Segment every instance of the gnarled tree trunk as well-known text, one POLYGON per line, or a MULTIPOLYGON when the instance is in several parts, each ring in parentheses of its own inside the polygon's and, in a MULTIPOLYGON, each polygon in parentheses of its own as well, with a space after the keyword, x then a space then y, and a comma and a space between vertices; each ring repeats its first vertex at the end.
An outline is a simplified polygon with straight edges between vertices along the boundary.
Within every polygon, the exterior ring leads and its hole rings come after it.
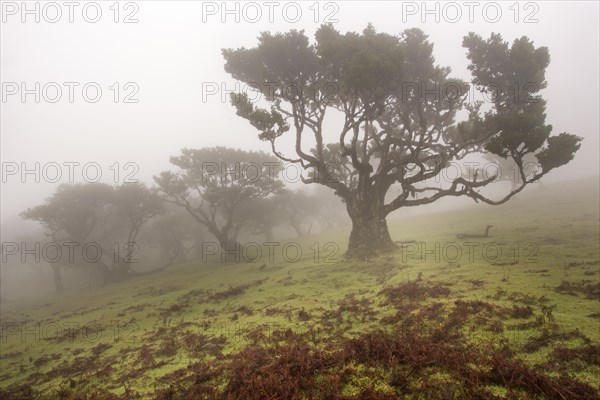
POLYGON ((347 210, 352 222, 352 228, 346 254, 347 258, 357 259, 366 261, 380 254, 398 249, 390 237, 385 215, 382 210, 375 201, 369 201, 363 197, 362 199, 356 200, 351 203, 347 204, 347 210))

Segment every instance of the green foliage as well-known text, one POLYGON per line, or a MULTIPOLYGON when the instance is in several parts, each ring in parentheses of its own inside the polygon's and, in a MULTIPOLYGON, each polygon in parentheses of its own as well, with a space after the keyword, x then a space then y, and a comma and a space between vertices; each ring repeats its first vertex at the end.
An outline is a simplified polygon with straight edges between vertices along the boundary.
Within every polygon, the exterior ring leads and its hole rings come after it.
POLYGON ((552 169, 563 165, 572 160, 574 156, 574 152, 578 150, 582 139, 564 132, 557 136, 548 138, 548 146, 541 150, 537 157, 544 171, 546 172, 552 169))
POLYGON ((183 149, 180 156, 171 157, 171 163, 180 168, 180 173, 164 172, 154 178, 161 193, 167 200, 182 207, 199 223, 204 226, 223 244, 234 241, 246 222, 248 215, 243 208, 279 192, 284 187, 280 177, 281 165, 276 158, 265 153, 239 150, 222 147, 196 149, 183 149))
POLYGON ((87 184, 65 184, 60 186, 54 194, 46 203, 27 210, 20 214, 22 218, 37 221, 44 225, 55 239, 64 238, 74 240, 84 241, 95 227, 98 220, 102 218, 114 195, 114 189, 109 185, 98 183, 89 183, 87 184))
POLYGON ((542 175, 557 167, 564 165, 572 159, 575 153, 579 149, 581 138, 565 133, 551 138, 552 127, 545 124, 545 101, 538 93, 547 86, 545 71, 551 59, 546 47, 535 48, 532 42, 525 37, 515 40, 510 48, 500 35, 494 34, 486 41, 472 33, 463 40, 463 46, 468 49, 469 67, 473 75, 473 83, 492 97, 495 112, 486 114, 484 124, 497 133, 491 137, 485 147, 487 151, 505 158, 512 156, 519 165, 526 154, 534 154, 538 159, 542 167, 542 175), (546 142, 548 147, 541 149, 546 142))
POLYGON ((566 133, 552 137, 552 127, 545 122, 545 101, 538 92, 546 87, 545 72, 550 60, 547 47, 537 47, 526 37, 515 40, 511 47, 498 33, 485 40, 473 33, 464 38, 473 83, 487 98, 489 104, 479 101, 470 105, 464 81, 450 77, 450 68, 435 65, 433 45, 420 29, 407 29, 397 36, 378 32, 370 24, 362 33, 350 32, 342 34, 331 25, 323 25, 316 32, 313 45, 301 30, 274 34, 263 32, 255 48, 224 49, 225 69, 232 77, 260 90, 268 104, 267 109, 252 103, 246 94, 232 94, 232 102, 238 114, 258 130, 260 139, 270 142, 274 155, 284 161, 298 164, 304 170, 303 183, 319 183, 330 188, 347 204, 347 211, 353 223, 348 256, 364 260, 393 248, 385 221, 388 214, 402 207, 425 205, 448 196, 464 196, 490 204, 502 204, 552 170, 569 162, 579 148, 582 138, 566 133), (461 174, 446 185, 432 185, 450 165, 473 155, 480 157, 488 152, 515 164, 518 175, 510 191, 499 199, 488 198, 480 189, 496 181, 496 177, 475 175, 467 178, 461 174), (341 112, 344 120, 335 130, 325 131, 324 119, 329 110, 341 112), (294 157, 276 145, 283 135, 295 135, 294 157), (524 163, 539 156, 541 166, 533 176, 528 176, 524 163), (468 118, 457 122, 457 111, 468 110, 468 118), (311 149, 303 148, 307 142, 314 143, 311 149))
POLYGON ((135 259, 134 255, 138 249, 136 239, 142 228, 150 220, 164 211, 163 202, 153 190, 147 188, 144 184, 130 183, 114 186, 98 183, 63 185, 43 204, 27 210, 20 214, 22 218, 40 222, 45 228, 45 234, 51 238, 51 244, 60 248, 56 252, 56 261, 50 263, 54 276, 56 291, 62 291, 61 267, 82 268, 97 267, 103 275, 104 283, 125 278, 130 271, 128 263, 135 259), (97 251, 93 256, 84 254, 85 249, 91 245, 97 251), (75 246, 66 251, 62 246, 75 246), (126 255, 120 254, 121 250, 126 250, 126 255), (108 253, 113 255, 111 260, 107 257, 108 253))

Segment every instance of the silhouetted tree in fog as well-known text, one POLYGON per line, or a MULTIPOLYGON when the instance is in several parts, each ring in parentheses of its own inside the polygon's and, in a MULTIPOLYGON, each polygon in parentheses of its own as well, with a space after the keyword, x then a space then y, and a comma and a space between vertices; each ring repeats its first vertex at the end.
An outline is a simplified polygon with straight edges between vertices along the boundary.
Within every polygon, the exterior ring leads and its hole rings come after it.
POLYGON ((153 250, 154 259, 160 260, 161 266, 149 272, 153 272, 163 269, 176 262, 183 262, 194 259, 200 258, 202 254, 202 246, 207 237, 206 229, 189 216, 189 214, 182 208, 174 204, 164 203, 165 211, 151 220, 142 233, 139 240, 142 245, 153 250))
POLYGON ((287 222, 286 215, 279 206, 281 193, 285 190, 282 190, 278 195, 267 198, 257 198, 246 202, 240 205, 240 214, 244 216, 245 224, 245 230, 254 235, 262 235, 266 241, 271 242, 276 239, 273 232, 275 228, 287 222))
POLYGON ((151 190, 144 185, 130 183, 115 187, 100 183, 62 185, 44 204, 29 209, 21 214, 23 218, 40 222, 46 230, 46 234, 62 253, 57 261, 50 264, 54 274, 55 288, 60 291, 63 287, 61 273, 63 267, 86 267, 95 266, 101 274, 105 283, 121 280, 127 277, 132 272, 130 264, 138 254, 139 247, 135 241, 143 225, 163 211, 162 200, 151 190))
POLYGON ((217 240, 222 247, 232 250, 236 248, 238 235, 247 222, 247 216, 241 208, 243 204, 255 199, 266 198, 278 192, 283 186, 280 176, 281 167, 279 161, 274 157, 264 153, 239 150, 221 147, 197 149, 183 149, 180 156, 171 158, 171 163, 180 168, 179 173, 163 172, 154 178, 165 200, 183 207, 198 223, 203 225, 217 240))
POLYGON ((317 215, 318 207, 317 199, 306 191, 301 189, 294 190, 286 190, 279 195, 276 200, 278 205, 283 211, 287 217, 287 222, 293 228, 298 238, 311 233, 314 222, 313 218, 317 215))
MULTIPOLYGON (((131 272, 128 257, 131 253, 139 251, 139 246, 136 241, 138 235, 143 225, 151 219, 164 211, 163 201, 154 191, 148 188, 143 184, 128 183, 116 187, 111 197, 111 203, 114 207, 114 215, 121 220, 126 221, 126 228, 127 236, 124 242, 124 256, 116 252, 113 264, 112 273, 126 275, 131 272)), ((118 277, 111 278, 118 280, 118 277)))
POLYGON ((247 120, 260 132, 259 138, 270 143, 274 155, 287 162, 297 164, 307 173, 303 181, 327 186, 343 199, 352 224, 347 256, 364 260, 395 248, 387 227, 386 216, 400 208, 429 204, 447 196, 464 196, 493 205, 504 203, 530 183, 570 161, 579 147, 581 138, 567 133, 551 136, 552 127, 545 123, 545 102, 538 92, 546 86, 545 72, 550 60, 547 47, 536 48, 527 37, 518 38, 510 45, 495 33, 486 40, 472 33, 464 38, 473 84, 491 99, 486 110, 481 102, 469 103, 465 82, 450 77, 450 69, 435 65, 432 45, 420 29, 408 29, 397 36, 378 32, 370 25, 363 32, 342 34, 329 25, 316 31, 314 44, 299 30, 273 34, 265 32, 259 36, 258 45, 252 48, 224 49, 225 69, 234 78, 260 91, 269 108, 261 108, 252 102, 246 93, 232 94, 232 102, 239 116, 247 120), (491 199, 481 190, 494 181, 496 177, 466 179, 460 175, 443 186, 430 184, 449 164, 464 159, 468 154, 486 152, 514 160, 522 183, 499 199, 491 199), (325 131, 324 122, 327 111, 342 113, 343 121, 336 131, 325 131), (534 155, 542 168, 532 176, 527 176, 522 162, 530 155, 534 155), (295 138, 293 149, 278 149, 278 139, 290 132, 295 138), (468 110, 468 119, 456 122, 457 110, 468 110), (396 195, 387 202, 386 195, 394 184, 399 187, 396 195))
POLYGON ((22 218, 40 222, 45 229, 45 233, 53 243, 63 249, 66 243, 78 243, 79 251, 74 251, 72 260, 70 254, 63 255, 55 262, 50 264, 53 271, 55 288, 60 292, 63 288, 61 273, 64 267, 80 265, 86 261, 82 259, 80 248, 92 237, 92 233, 106 220, 108 207, 113 190, 111 186, 99 183, 61 185, 54 194, 45 203, 26 210, 20 214, 22 218))

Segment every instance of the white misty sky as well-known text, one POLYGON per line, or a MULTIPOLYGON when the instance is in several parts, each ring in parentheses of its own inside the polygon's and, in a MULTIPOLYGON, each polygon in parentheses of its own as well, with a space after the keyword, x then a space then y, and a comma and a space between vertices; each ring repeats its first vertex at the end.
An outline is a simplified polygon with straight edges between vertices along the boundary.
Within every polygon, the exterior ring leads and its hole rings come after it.
MULTIPOLYGON (((266 2, 255 2, 263 12, 258 22, 245 21, 241 12, 245 9, 249 18, 254 18, 254 9, 239 1, 240 21, 235 22, 235 15, 221 15, 223 2, 169 1, 141 1, 119 4, 120 20, 132 12, 138 23, 114 23, 113 2, 98 2, 103 13, 97 23, 86 22, 82 16, 83 1, 74 9, 73 24, 68 21, 68 8, 61 5, 62 17, 57 23, 49 23, 57 11, 43 2, 27 2, 31 10, 38 3, 41 18, 38 24, 30 14, 22 23, 22 3, 3 1, 0 49, 3 92, 0 121, 2 162, 32 165, 54 162, 62 165, 63 179, 56 183, 37 182, 28 174, 26 183, 21 183, 20 175, 8 177, 2 185, 2 223, 15 219, 17 213, 42 201, 68 179, 65 162, 96 163, 101 167, 104 182, 113 182, 114 162, 120 163, 120 183, 128 172, 135 172, 135 178, 151 183, 153 175, 170 168, 169 157, 178 154, 182 147, 224 146, 269 150, 268 146, 258 140, 256 131, 244 120, 236 116, 233 107, 216 94, 203 101, 203 84, 212 83, 234 89, 234 83, 224 71, 221 48, 254 47, 260 31, 286 31, 290 29, 304 29, 310 38, 330 12, 339 31, 362 31, 370 21, 378 31, 396 34, 409 27, 421 27, 431 38, 437 63, 452 68, 454 76, 470 80, 465 52, 461 45, 463 36, 473 30, 486 38, 492 32, 500 32, 508 42, 526 34, 536 46, 549 46, 551 63, 547 71, 548 87, 543 93, 548 101, 547 122, 553 125, 555 134, 565 131, 585 137, 582 148, 573 163, 550 174, 547 181, 569 179, 598 174, 599 122, 599 7, 597 1, 583 2, 568 1, 516 3, 498 2, 502 15, 497 23, 485 21, 482 9, 487 2, 478 2, 471 23, 464 2, 457 2, 463 14, 458 22, 436 21, 433 14, 422 15, 422 2, 319 2, 298 2, 301 12, 299 21, 293 23, 295 5, 276 2, 271 23, 266 2), (63 97, 53 105, 42 98, 38 104, 30 94, 22 104, 20 94, 8 96, 5 89, 12 82, 34 88, 35 83, 59 82, 63 97), (132 81, 140 89, 134 96, 138 103, 114 103, 111 85, 119 83, 121 97, 131 92, 123 86, 132 81), (81 86, 94 81, 103 91, 98 103, 88 103, 82 98, 81 86), (68 100, 68 88, 62 82, 76 82, 73 104, 68 100), (402 11, 413 5, 420 8, 415 16, 402 11), (134 163, 140 170, 123 169, 127 162, 134 163), (202 12, 217 7, 217 16, 202 12), (528 15, 538 22, 524 23, 528 15), (282 15, 284 6, 288 10, 287 19, 282 15), (520 10, 516 23, 514 10, 520 10)), ((438 8, 447 10, 449 19, 454 17, 454 11, 440 1, 438 8)), ((74 167, 76 181, 82 181, 82 167, 74 167)), ((88 5, 87 17, 94 18, 94 8, 88 5)), ((495 18, 493 8, 488 8, 487 18, 495 18)))

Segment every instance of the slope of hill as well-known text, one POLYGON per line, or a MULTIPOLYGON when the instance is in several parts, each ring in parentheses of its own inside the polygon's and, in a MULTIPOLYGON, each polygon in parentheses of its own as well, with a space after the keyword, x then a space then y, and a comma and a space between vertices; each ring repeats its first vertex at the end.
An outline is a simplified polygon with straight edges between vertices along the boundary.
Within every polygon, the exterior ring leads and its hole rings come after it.
MULTIPOLYGON (((396 398, 441 399, 508 398, 599 399, 600 353, 600 231, 598 183, 595 178, 539 187, 499 207, 479 205, 463 209, 391 220, 391 235, 402 243, 397 252, 365 263, 343 261, 348 231, 331 231, 262 249, 257 260, 221 263, 213 258, 178 265, 162 273, 83 292, 72 291, 24 304, 3 303, 1 317, 0 398, 7 399, 194 399, 213 398, 250 399, 392 399, 396 398), (460 241, 456 233, 482 233, 486 225, 493 225, 491 237, 460 241)), ((244 247, 246 259, 258 253, 256 245, 244 247)))

